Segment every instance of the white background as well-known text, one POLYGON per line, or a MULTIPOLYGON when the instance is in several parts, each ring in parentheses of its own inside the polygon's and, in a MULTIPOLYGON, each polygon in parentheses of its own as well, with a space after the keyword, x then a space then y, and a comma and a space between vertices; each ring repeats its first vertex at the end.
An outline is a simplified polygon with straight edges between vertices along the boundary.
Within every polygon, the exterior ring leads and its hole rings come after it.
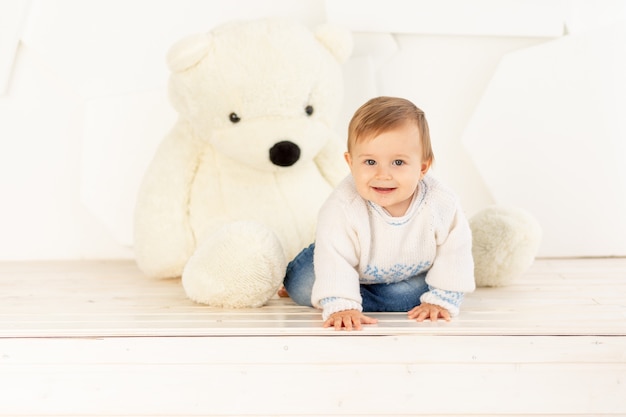
POLYGON ((435 173, 457 191, 469 216, 494 203, 515 205, 529 210, 541 223, 545 234, 539 256, 626 256, 626 131, 622 125, 626 111, 625 50, 626 0, 559 1, 555 0, 212 0, 0 0, 0 260, 103 258, 132 258, 132 209, 137 186, 157 144, 173 124, 175 116, 166 99, 167 70, 163 59, 170 45, 185 35, 207 31, 223 21, 278 15, 292 17, 312 28, 326 22, 344 25, 354 32, 356 50, 345 67, 346 83, 344 111, 337 123, 337 131, 343 133, 351 113, 365 100, 376 95, 397 95, 409 98, 427 112, 436 155, 435 173))

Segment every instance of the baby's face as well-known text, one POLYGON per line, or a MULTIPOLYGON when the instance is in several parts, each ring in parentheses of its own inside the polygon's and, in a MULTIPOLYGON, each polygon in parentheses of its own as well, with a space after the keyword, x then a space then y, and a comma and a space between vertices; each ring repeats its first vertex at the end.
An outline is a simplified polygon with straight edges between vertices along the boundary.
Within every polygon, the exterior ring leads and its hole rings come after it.
POLYGON ((372 138, 363 139, 353 145, 351 151, 346 153, 345 157, 355 181, 357 190, 361 197, 373 202, 386 209, 391 216, 398 217, 404 215, 410 204, 419 182, 429 169, 431 163, 423 161, 423 153, 419 131, 417 126, 411 123, 407 123, 397 128, 383 132, 372 138))

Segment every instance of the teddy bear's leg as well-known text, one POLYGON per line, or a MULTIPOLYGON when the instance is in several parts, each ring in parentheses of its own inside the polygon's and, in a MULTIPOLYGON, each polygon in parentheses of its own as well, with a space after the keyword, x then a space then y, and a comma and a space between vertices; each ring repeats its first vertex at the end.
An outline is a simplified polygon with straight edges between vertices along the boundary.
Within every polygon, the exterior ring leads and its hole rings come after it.
POLYGON ((260 223, 240 221, 225 225, 200 244, 185 266, 182 277, 182 284, 189 298, 197 302, 219 307, 234 308, 259 307, 266 303, 277 291, 281 285, 286 271, 286 261, 282 246, 274 232, 260 223))
POLYGON ((187 125, 179 122, 160 144, 142 180, 137 196, 134 215, 134 249, 137 265, 148 276, 156 278, 179 277, 185 265, 195 248, 195 239, 189 220, 189 205, 191 184, 196 173, 201 144, 188 138, 192 136, 187 125))
POLYGON ((473 216, 469 221, 473 238, 472 250, 475 267, 475 275, 476 285, 480 287, 506 285, 524 273, 533 263, 541 242, 542 230, 540 225, 534 217, 520 208, 493 206, 484 209, 473 216))

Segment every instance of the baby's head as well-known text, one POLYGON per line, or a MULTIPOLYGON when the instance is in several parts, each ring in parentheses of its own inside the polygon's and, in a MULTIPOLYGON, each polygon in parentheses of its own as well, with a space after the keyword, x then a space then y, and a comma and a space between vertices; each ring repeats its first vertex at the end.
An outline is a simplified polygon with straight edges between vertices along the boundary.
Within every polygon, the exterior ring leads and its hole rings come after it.
POLYGON ((394 217, 403 216, 409 208, 420 182, 428 171, 434 158, 431 146, 428 125, 423 112, 407 99, 388 97, 378 97, 368 101, 356 111, 349 125, 348 150, 344 156, 350 168, 357 192, 362 198, 378 205, 394 217))
POLYGON ((423 156, 423 162, 430 166, 434 160, 434 156, 431 144, 428 124, 424 112, 408 100, 401 98, 384 96, 371 99, 357 109, 350 122, 348 130, 348 140, 347 144, 348 152, 352 150, 353 145, 362 141, 372 140, 381 133, 400 127, 407 123, 417 125, 421 141, 423 156))

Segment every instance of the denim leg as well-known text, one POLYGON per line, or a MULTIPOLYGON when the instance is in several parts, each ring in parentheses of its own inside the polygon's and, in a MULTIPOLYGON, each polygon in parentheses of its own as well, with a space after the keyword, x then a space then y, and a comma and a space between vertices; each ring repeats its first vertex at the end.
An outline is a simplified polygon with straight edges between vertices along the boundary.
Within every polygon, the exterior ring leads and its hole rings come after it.
POLYGON ((420 304, 420 296, 424 293, 428 291, 428 286, 425 281, 426 274, 424 273, 399 282, 390 284, 378 284, 360 285, 362 299, 363 312, 405 312, 420 304))
POLYGON ((312 290, 315 278, 313 263, 313 258, 315 245, 313 242, 310 246, 302 250, 288 265, 286 271, 286 275, 284 279, 284 285, 291 299, 298 304, 304 306, 312 306, 311 299, 312 290))

